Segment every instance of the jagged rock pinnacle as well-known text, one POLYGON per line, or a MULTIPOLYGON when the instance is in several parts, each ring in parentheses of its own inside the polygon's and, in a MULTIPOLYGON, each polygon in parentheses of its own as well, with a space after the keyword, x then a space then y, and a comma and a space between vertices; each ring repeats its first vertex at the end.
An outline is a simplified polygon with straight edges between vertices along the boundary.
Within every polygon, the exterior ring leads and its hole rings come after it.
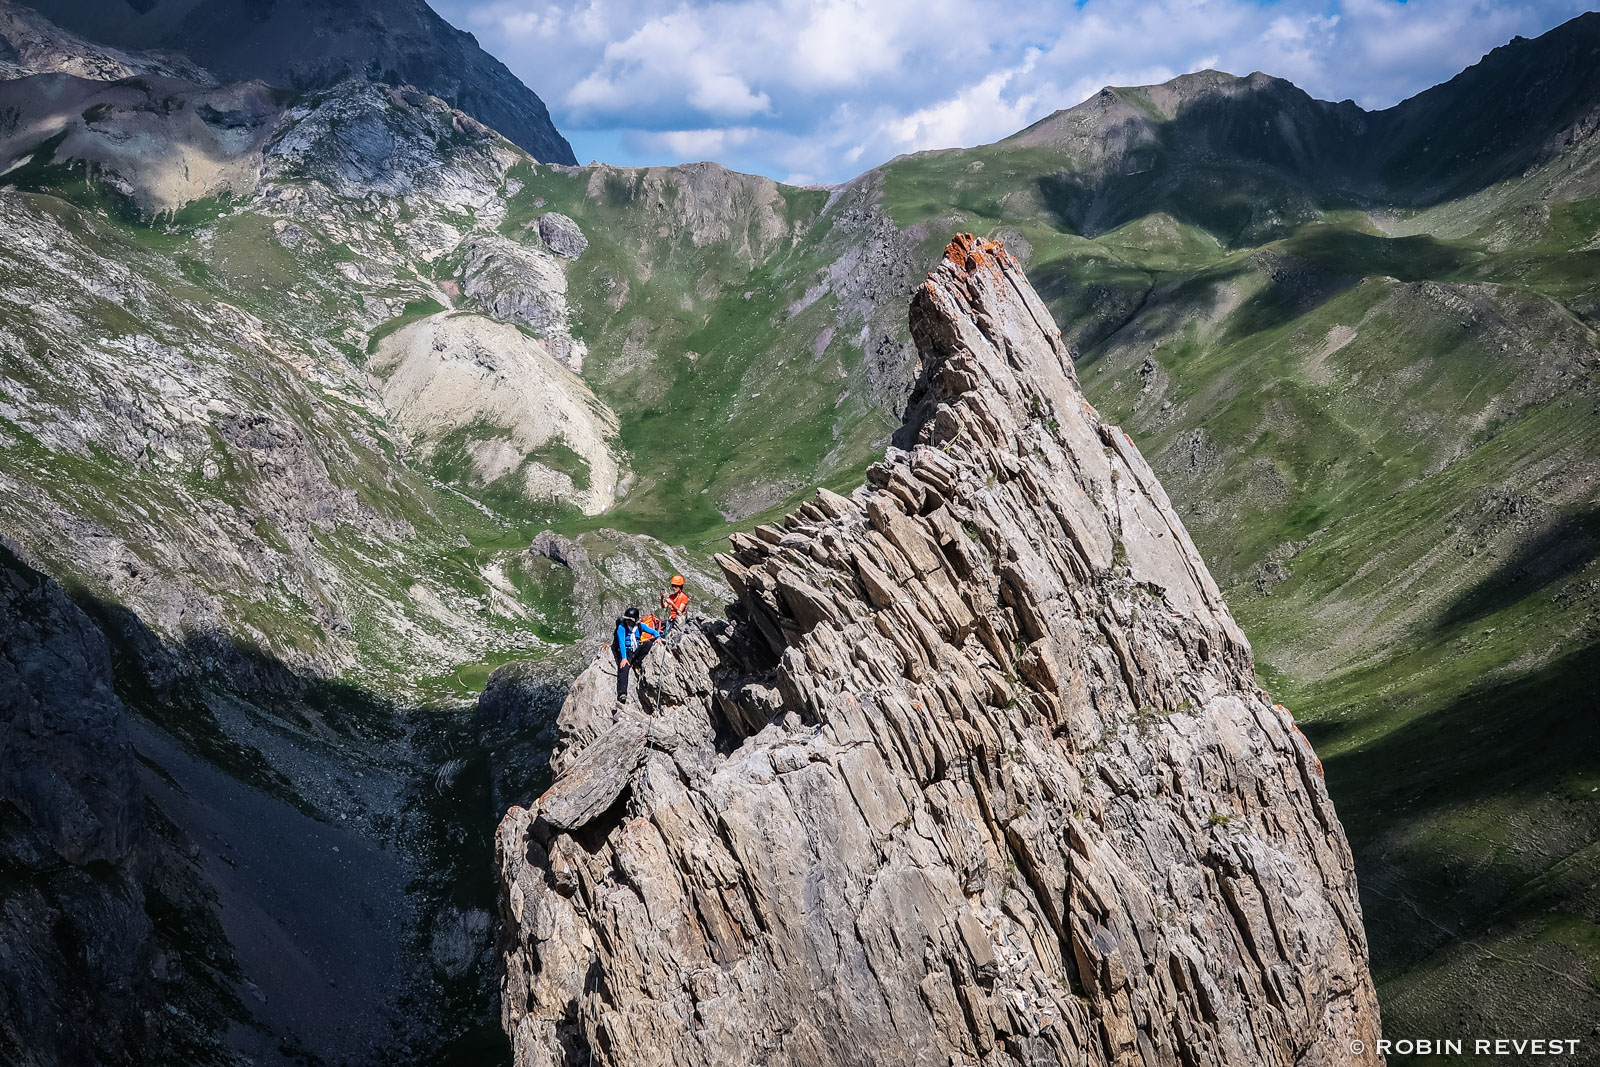
POLYGON ((579 1063, 837 1065, 961 1064, 1298 1065, 1367 1063, 1379 1025, 1349 850, 1310 749, 1287 714, 1256 688, 1249 647, 1156 479, 1130 440, 1084 401, 1061 335, 1015 260, 999 245, 960 235, 911 303, 911 327, 924 364, 897 445, 850 498, 824 491, 781 522, 736 536, 721 565, 738 598, 727 614, 653 654, 639 712, 613 713, 607 656, 578 679, 561 714, 555 785, 532 809, 512 808, 498 835, 506 929, 503 1016, 520 1067, 579 1063))

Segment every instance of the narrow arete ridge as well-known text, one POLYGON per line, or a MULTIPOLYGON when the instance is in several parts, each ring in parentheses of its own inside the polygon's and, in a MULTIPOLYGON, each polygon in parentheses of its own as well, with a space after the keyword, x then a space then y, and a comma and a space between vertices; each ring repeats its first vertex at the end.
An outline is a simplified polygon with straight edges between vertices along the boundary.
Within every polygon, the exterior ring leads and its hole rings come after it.
POLYGON ((529 808, 512 807, 497 832, 505 930, 502 1016, 519 1067, 573 1064, 916 1064, 1301 1065, 1374 1063, 1378 1016, 1349 849, 1312 752, 1287 713, 1256 686, 1250 649, 1155 476, 1125 433, 1101 420, 1079 391, 1070 350, 1016 260, 1000 244, 960 234, 911 301, 911 331, 923 364, 896 445, 849 498, 824 490, 781 521, 736 536, 720 564, 737 597, 723 618, 688 629, 653 656, 635 706, 616 709, 606 656, 579 677, 559 714, 554 785, 529 808))

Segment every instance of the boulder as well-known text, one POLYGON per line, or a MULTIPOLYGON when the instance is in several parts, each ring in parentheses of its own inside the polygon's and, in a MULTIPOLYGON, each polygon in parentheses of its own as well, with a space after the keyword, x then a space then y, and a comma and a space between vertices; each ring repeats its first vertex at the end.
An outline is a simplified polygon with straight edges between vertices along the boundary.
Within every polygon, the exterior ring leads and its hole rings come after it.
POLYGON ((565 258, 576 259, 588 248, 588 241, 575 221, 561 213, 549 212, 540 216, 538 220, 539 234, 546 246, 553 252, 565 258))

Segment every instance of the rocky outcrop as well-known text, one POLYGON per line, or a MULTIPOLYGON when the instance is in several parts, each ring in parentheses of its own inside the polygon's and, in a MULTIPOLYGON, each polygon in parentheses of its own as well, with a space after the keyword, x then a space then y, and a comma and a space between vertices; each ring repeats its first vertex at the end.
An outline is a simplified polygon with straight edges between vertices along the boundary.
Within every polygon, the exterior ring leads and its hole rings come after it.
POLYGON ((849 499, 824 491, 781 522, 736 536, 721 564, 738 598, 725 618, 687 631, 648 660, 639 710, 614 711, 606 656, 579 678, 559 714, 554 786, 530 808, 511 808, 497 833, 506 935, 502 1017, 520 1067, 592 1062, 612 1064, 1344 1064, 1367 1061, 1378 1018, 1349 851, 1311 750, 1286 712, 1255 687, 1250 650, 1151 470, 1124 434, 1101 421, 1079 392, 1068 351, 1014 259, 998 246, 959 237, 912 303, 912 330, 924 364, 898 444, 849 499))
POLYGON ((588 248, 588 241, 575 221, 561 213, 549 212, 540 216, 537 221, 540 237, 549 249, 564 258, 576 259, 588 248))
MULTIPOLYGON (((351 82, 303 99, 287 112, 260 164, 264 176, 274 187, 263 195, 286 209, 300 200, 284 187, 311 177, 320 188, 296 191, 320 203, 321 214, 334 207, 329 198, 359 199, 375 195, 391 202, 376 209, 389 219, 401 214, 391 204, 401 197, 426 218, 436 206, 448 211, 493 213, 504 171, 520 158, 488 129, 440 99, 409 87, 375 86, 351 82)), ((306 211, 306 221, 322 221, 306 211)))
POLYGON ((605 511, 614 502, 620 471, 611 443, 617 432, 616 416, 597 399, 582 380, 557 362, 540 343, 508 325, 478 315, 435 315, 404 327, 381 341, 372 368, 383 378, 382 395, 395 425, 416 440, 420 452, 437 463, 469 466, 473 480, 486 484, 507 477, 530 500, 571 502, 590 515, 605 511))
POLYGON ((563 217, 547 215, 540 221, 540 235, 551 251, 518 243, 498 235, 479 235, 468 240, 462 247, 461 292, 497 317, 528 328, 537 335, 551 356, 576 373, 581 373, 587 346, 572 336, 566 274, 553 252, 572 259, 588 245, 576 225, 567 220, 571 229, 552 229, 546 237, 544 219, 563 217))

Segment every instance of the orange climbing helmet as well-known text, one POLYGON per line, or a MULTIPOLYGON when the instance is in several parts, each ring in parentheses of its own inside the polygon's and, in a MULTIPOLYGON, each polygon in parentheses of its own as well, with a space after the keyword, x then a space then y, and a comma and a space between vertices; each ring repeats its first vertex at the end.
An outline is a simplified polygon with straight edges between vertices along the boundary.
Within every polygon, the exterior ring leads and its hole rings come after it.
POLYGON ((671 577, 669 590, 662 593, 661 600, 661 607, 669 613, 671 622, 675 622, 687 612, 689 604, 689 598, 684 588, 685 580, 681 574, 676 574, 671 577))

